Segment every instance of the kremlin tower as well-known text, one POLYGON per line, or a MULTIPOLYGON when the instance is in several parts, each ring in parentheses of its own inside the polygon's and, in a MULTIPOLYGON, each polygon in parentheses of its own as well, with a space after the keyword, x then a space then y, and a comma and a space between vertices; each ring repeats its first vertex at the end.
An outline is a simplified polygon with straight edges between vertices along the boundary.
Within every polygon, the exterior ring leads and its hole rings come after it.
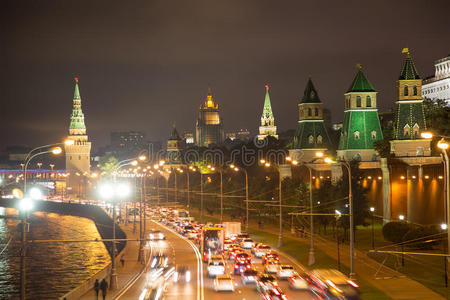
POLYGON ((74 93, 72 114, 71 114, 68 139, 75 141, 72 145, 65 145, 66 166, 66 170, 69 174, 67 187, 69 192, 76 195, 82 195, 82 182, 85 182, 85 177, 89 175, 90 171, 90 160, 91 142, 88 141, 84 119, 84 115, 81 106, 81 100, 78 83, 78 78, 75 78, 75 89, 74 93))
POLYGON ((374 142, 379 141, 383 139, 381 127, 378 115, 377 104, 377 93, 362 71, 361 66, 358 66, 359 69, 349 89, 345 94, 345 112, 342 131, 337 152, 338 158, 348 161, 354 160, 363 161, 378 161, 378 155, 374 148, 374 142))
POLYGON ((259 131, 258 140, 262 140, 266 138, 268 136, 273 136, 273 137, 278 139, 278 135, 276 133, 276 127, 274 123, 274 116, 272 111, 269 93, 269 87, 266 83, 265 89, 266 87, 266 92, 264 104, 263 111, 261 118, 261 126, 259 127, 259 131))
POLYGON ((422 80, 419 76, 411 57, 408 48, 402 49, 406 55, 399 78, 397 82, 397 89, 398 91, 396 104, 397 106, 394 133, 394 139, 391 143, 391 151, 396 157, 431 156, 430 139, 423 139, 420 134, 426 130, 426 126, 425 117, 422 94, 422 80))
POLYGON ((313 84, 311 78, 309 78, 301 101, 298 105, 299 111, 299 118, 297 130, 293 140, 292 147, 293 149, 289 151, 292 157, 296 158, 296 159, 309 162, 313 160, 316 152, 324 152, 331 148, 331 142, 323 120, 323 105, 313 84))

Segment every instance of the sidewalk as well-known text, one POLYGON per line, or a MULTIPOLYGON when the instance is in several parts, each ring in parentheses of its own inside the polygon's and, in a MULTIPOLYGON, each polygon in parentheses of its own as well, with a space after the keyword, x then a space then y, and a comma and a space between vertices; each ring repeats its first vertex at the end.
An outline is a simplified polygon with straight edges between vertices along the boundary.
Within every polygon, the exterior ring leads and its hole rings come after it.
MULTIPOLYGON (((139 241, 127 241, 126 247, 123 252, 125 262, 123 268, 119 260, 116 266, 117 274, 117 278, 118 288, 114 290, 110 290, 109 287, 107 291, 106 299, 110 300, 115 298, 127 284, 131 280, 142 270, 143 266, 138 260, 139 245, 139 241)), ((121 224, 120 226, 126 234, 128 239, 139 238, 139 225, 137 222, 137 227, 136 234, 133 233, 133 224, 131 223, 127 225, 121 224)), ((92 290, 82 296, 80 299, 87 300, 95 300, 96 298, 95 292, 92 288, 92 290)), ((98 299, 102 299, 102 294, 100 290, 98 299)), ((110 281, 108 276, 105 280, 107 281, 109 286, 110 281)))

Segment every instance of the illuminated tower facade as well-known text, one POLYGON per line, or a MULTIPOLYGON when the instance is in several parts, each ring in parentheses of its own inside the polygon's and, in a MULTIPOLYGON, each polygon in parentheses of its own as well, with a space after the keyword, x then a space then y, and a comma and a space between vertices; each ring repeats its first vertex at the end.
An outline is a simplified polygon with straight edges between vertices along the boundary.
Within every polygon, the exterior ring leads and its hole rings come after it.
POLYGON ((81 183, 86 182, 84 178, 90 174, 90 158, 91 144, 88 140, 84 118, 81 106, 81 100, 78 83, 78 78, 75 78, 75 87, 72 113, 70 119, 69 134, 68 139, 73 140, 73 145, 65 145, 66 167, 66 172, 70 173, 68 180, 68 191, 78 195, 82 195, 83 184, 81 183))
POLYGON ((215 103, 210 89, 208 89, 208 93, 205 101, 200 107, 199 116, 197 120, 196 127, 196 145, 202 147, 207 147, 210 145, 218 145, 223 143, 224 139, 224 134, 222 120, 219 114, 219 106, 215 103))
POLYGON ((167 143, 167 156, 166 160, 168 164, 180 164, 182 163, 181 156, 182 145, 181 144, 182 141, 176 129, 176 128, 175 124, 174 124, 167 143))
POLYGON ((331 142, 323 120, 323 105, 313 84, 311 78, 309 78, 301 101, 298 105, 299 111, 299 118, 297 130, 292 143, 293 151, 290 152, 292 156, 299 160, 310 161, 314 158, 316 152, 324 152, 331 148, 331 142), (292 154, 295 152, 299 154, 292 154))
POLYGON ((339 141, 339 145, 337 153, 338 157, 347 161, 355 160, 362 161, 379 161, 377 152, 374 149, 374 142, 378 141, 383 139, 377 108, 377 93, 362 71, 361 65, 359 69, 349 89, 345 94, 345 110, 343 126, 339 141))
POLYGON ((430 140, 421 138, 421 133, 426 130, 426 124, 425 117, 422 94, 422 80, 419 75, 412 60, 409 50, 406 48, 402 50, 406 55, 397 84, 397 92, 398 90, 396 105, 397 106, 394 133, 394 139, 391 143, 391 152, 396 156, 402 157, 421 156, 431 156, 430 140))
POLYGON ((258 140, 262 140, 268 136, 272 136, 278 139, 278 137, 276 133, 276 127, 274 123, 274 116, 272 111, 269 93, 269 87, 266 83, 265 89, 266 88, 265 100, 264 103, 263 112, 261 118, 261 126, 259 127, 259 131, 258 140))

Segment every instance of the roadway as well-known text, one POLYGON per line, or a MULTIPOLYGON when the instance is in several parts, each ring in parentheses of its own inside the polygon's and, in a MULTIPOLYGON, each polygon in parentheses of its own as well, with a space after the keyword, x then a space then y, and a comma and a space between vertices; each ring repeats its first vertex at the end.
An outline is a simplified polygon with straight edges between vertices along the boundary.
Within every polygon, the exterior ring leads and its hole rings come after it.
MULTIPOLYGON (((182 300, 232 300, 237 299, 241 300, 262 299, 261 293, 257 292, 254 285, 243 285, 240 279, 240 276, 232 275, 235 282, 235 290, 233 293, 229 292, 214 292, 214 278, 207 278, 206 265, 201 260, 200 254, 195 244, 189 240, 183 237, 170 228, 155 222, 149 221, 147 228, 160 230, 166 235, 166 240, 148 243, 152 253, 156 253, 163 251, 169 258, 169 263, 171 264, 187 266, 191 273, 191 281, 188 283, 176 283, 169 281, 165 288, 164 299, 169 300, 174 300, 182 298, 182 300)), ((143 290, 147 287, 147 280, 152 281, 148 277, 150 273, 144 273, 119 299, 138 299, 143 290)), ((279 281, 280 288, 285 292, 289 299, 316 299, 313 295, 306 291, 299 291, 291 290, 286 281, 279 281)), ((300 264, 282 252, 276 252, 280 255, 281 264, 289 264, 295 267, 298 271, 304 268, 300 264)), ((253 258, 253 263, 257 270, 263 272, 262 260, 253 258)), ((232 274, 233 268, 232 262, 226 260, 227 272, 232 274)))

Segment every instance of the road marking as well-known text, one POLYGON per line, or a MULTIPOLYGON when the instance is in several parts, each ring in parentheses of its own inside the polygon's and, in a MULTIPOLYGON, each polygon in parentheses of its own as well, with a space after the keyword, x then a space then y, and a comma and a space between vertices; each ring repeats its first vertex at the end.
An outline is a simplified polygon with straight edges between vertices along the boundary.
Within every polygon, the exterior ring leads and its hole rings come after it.
POLYGON ((179 234, 175 231, 155 221, 151 221, 158 225, 164 228, 188 243, 192 248, 193 249, 197 259, 197 300, 204 300, 204 291, 203 272, 203 263, 201 257, 201 255, 196 245, 192 243, 193 242, 179 234))

